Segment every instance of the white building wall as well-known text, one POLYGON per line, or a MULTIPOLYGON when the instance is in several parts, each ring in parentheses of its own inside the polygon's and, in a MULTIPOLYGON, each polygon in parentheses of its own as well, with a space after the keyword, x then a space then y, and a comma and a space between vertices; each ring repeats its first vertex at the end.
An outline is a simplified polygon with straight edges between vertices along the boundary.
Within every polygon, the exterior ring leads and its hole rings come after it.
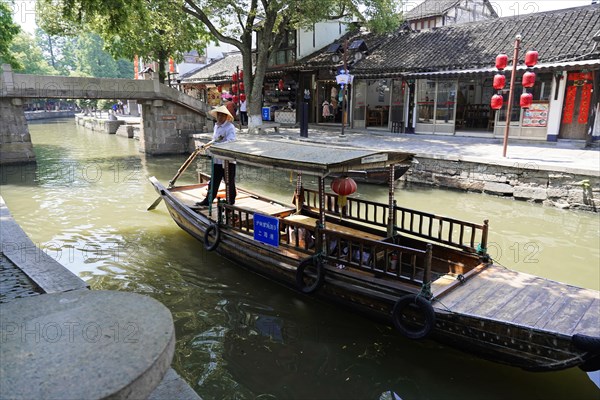
POLYGON ((296 58, 299 59, 304 57, 330 44, 342 36, 347 32, 347 23, 338 21, 328 21, 326 22, 320 22, 314 25, 314 30, 298 30, 297 47, 297 53, 296 58))

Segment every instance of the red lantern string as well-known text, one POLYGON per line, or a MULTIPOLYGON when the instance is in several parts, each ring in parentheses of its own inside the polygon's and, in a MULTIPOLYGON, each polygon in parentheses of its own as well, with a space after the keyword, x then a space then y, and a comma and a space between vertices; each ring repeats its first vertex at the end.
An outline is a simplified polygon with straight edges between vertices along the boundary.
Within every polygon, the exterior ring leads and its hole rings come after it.
POLYGON ((527 51, 525 57, 525 65, 528 67, 532 67, 536 65, 537 64, 539 55, 537 51, 533 50, 529 51, 527 51))
POLYGON ((506 79, 505 75, 500 74, 496 74, 494 77, 493 82, 493 86, 495 90, 500 90, 504 88, 506 83, 506 79))
POLYGON ((508 62, 508 58, 507 54, 500 53, 496 58, 496 67, 498 70, 502 70, 506 68, 508 62))
POLYGON ((500 95, 496 94, 492 96, 490 105, 493 110, 498 110, 502 108, 503 102, 503 97, 500 95))
POLYGON ((533 100, 533 95, 530 93, 522 93, 520 99, 520 107, 523 108, 530 108, 532 104, 533 100))

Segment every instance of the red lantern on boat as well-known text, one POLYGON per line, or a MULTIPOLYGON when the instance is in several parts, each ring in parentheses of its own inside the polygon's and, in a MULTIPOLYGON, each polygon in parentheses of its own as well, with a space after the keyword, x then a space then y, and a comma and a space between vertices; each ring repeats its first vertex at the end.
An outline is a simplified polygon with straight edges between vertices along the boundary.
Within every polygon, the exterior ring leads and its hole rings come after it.
POLYGON ((498 110, 502 108, 503 104, 503 97, 500 95, 496 94, 492 96, 490 105, 493 110, 498 110))
POLYGON ((522 93, 520 97, 520 107, 523 108, 530 108, 532 104, 533 100, 533 94, 529 93, 522 93))
POLYGON ((237 85, 233 85, 231 89, 232 93, 235 93, 233 94, 237 93, 238 89, 237 85))
POLYGON ((243 79, 243 72, 244 71, 240 70, 238 76, 239 80, 242 81, 243 79))
POLYGON ((536 65, 537 64, 539 55, 537 51, 533 50, 531 50, 526 52, 525 59, 525 65, 528 67, 532 67, 536 65))
POLYGON ((238 75, 239 74, 235 73, 232 76, 232 80, 233 82, 237 82, 238 80, 238 75))
POLYGON ((340 178, 336 178, 332 181, 331 185, 331 189, 338 195, 338 205, 343 208, 347 202, 347 196, 352 194, 356 192, 357 188, 357 184, 352 178, 346 177, 342 177, 340 178))
POLYGON ((240 101, 246 101, 246 96, 243 92, 241 95, 240 93, 240 101))
POLYGON ((284 82, 281 78, 278 83, 278 86, 279 90, 283 90, 284 88, 284 82))
POLYGON ((238 96, 236 95, 235 94, 232 98, 233 103, 237 104, 238 102, 238 96))
POLYGON ((497 74, 494 76, 493 83, 493 88, 497 90, 500 90, 504 88, 506 83, 506 79, 505 75, 501 74, 497 74))
POLYGON ((522 80, 522 86, 526 88, 530 88, 534 86, 536 77, 535 73, 531 71, 528 71, 524 73, 522 80))
POLYGON ((222 86, 220 85, 217 86, 217 91, 220 92, 222 92, 222 86))
POLYGON ((241 82, 237 85, 239 85, 239 88, 240 92, 244 91, 244 84, 245 83, 241 82))
POLYGON ((500 53, 496 58, 496 67, 498 70, 502 70, 506 68, 508 62, 508 58, 507 54, 500 53))

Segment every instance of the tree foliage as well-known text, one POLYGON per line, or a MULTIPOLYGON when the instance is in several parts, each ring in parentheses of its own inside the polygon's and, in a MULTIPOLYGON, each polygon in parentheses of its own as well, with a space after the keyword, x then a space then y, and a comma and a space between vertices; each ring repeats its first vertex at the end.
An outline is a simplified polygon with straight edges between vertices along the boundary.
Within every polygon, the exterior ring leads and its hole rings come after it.
POLYGON ((166 75, 165 66, 169 57, 180 61, 184 52, 204 47, 209 37, 203 24, 194 18, 185 13, 181 6, 165 0, 57 0, 41 0, 38 8, 40 15, 40 25, 51 34, 78 34, 86 30, 95 32, 104 40, 106 49, 116 58, 121 57, 131 60, 137 55, 145 59, 159 61, 159 77, 162 83, 166 75))
POLYGON ((10 50, 12 57, 16 60, 17 66, 14 70, 19 73, 43 75, 56 75, 57 73, 55 69, 51 67, 43 55, 41 50, 37 45, 33 37, 29 34, 22 31, 16 36, 11 45, 10 50))
MULTIPOLYGON (((345 21, 358 20, 377 33, 392 30, 401 23, 400 14, 401 1, 391 0, 41 0, 42 5, 54 4, 63 20, 71 21, 98 32, 107 42, 114 53, 131 57, 134 53, 163 62, 165 55, 173 56, 179 51, 191 50, 190 46, 199 35, 206 37, 202 25, 220 42, 232 45, 239 49, 243 58, 243 71, 254 71, 243 75, 249 104, 250 124, 259 120, 263 84, 269 58, 280 46, 288 31, 303 27, 307 28, 319 21, 340 19, 345 21), (256 34, 260 37, 254 53, 253 47, 256 34)), ((58 21, 51 25, 62 26, 58 21)), ((47 18, 42 12, 42 21, 47 18)), ((159 66, 164 67, 165 63, 161 62, 159 66)))
POLYGON ((10 51, 11 44, 21 29, 18 25, 13 22, 12 17, 12 11, 8 4, 8 3, 0 1, 0 64, 9 63, 13 68, 17 69, 22 67, 10 51))
POLYGON ((270 55, 279 48, 287 31, 310 26, 318 21, 339 19, 348 21, 354 19, 358 19, 375 31, 380 32, 392 30, 401 23, 400 14, 401 2, 392 0, 244 0, 185 0, 185 11, 202 21, 219 41, 233 45, 241 51, 243 58, 243 70, 254 71, 254 74, 244 74, 244 85, 251 90, 247 91, 251 124, 253 119, 259 123, 260 119, 251 117, 260 115, 261 102, 253 100, 261 98, 263 83, 270 55), (258 33, 260 39, 257 43, 254 58, 252 50, 253 33, 258 33))

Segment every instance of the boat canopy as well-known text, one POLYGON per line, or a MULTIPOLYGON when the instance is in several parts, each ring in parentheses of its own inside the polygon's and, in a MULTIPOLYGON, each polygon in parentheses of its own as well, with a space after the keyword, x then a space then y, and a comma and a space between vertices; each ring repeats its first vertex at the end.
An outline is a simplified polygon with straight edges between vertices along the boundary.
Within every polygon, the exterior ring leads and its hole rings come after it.
POLYGON ((213 145, 209 150, 216 158, 264 167, 297 171, 303 173, 325 177, 333 173, 343 173, 351 170, 377 168, 386 167, 392 164, 400 164, 409 163, 412 159, 414 154, 400 151, 384 151, 316 144, 304 142, 293 142, 280 140, 248 139, 244 138, 233 142, 213 145))

